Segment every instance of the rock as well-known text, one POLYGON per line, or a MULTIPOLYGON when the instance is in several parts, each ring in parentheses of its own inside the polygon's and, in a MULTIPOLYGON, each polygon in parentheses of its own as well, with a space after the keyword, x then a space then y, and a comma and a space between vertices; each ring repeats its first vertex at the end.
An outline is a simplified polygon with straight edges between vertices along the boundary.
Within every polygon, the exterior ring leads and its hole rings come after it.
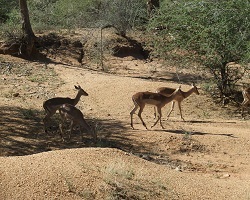
POLYGON ((174 169, 177 171, 182 172, 182 170, 180 166, 179 166, 174 169))
POLYGON ((13 97, 17 97, 21 94, 18 93, 15 93, 14 92, 13 97))
POLYGON ((225 174, 221 177, 223 178, 227 178, 230 177, 230 174, 225 174))

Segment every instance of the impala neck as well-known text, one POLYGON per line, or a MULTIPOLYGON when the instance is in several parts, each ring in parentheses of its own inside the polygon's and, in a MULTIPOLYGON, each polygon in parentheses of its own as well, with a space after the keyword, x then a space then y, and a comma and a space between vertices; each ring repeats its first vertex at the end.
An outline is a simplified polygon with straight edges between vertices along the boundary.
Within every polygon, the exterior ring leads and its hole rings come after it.
MULTIPOLYGON (((174 100, 175 99, 177 94, 175 92, 174 96, 173 93, 171 96, 167 97, 163 95, 165 98, 164 103, 165 105, 170 102, 174 100)), ((180 92, 180 91, 179 90, 179 92, 180 92)), ((178 95, 179 95, 179 94, 178 93, 178 95)))
POLYGON ((73 98, 74 102, 74 104, 73 102, 74 106, 79 102, 81 95, 79 90, 76 96, 74 100, 73 98))
POLYGON ((182 91, 183 97, 185 98, 189 97, 193 92, 194 94, 194 89, 196 88, 193 87, 187 91, 186 92, 182 91))

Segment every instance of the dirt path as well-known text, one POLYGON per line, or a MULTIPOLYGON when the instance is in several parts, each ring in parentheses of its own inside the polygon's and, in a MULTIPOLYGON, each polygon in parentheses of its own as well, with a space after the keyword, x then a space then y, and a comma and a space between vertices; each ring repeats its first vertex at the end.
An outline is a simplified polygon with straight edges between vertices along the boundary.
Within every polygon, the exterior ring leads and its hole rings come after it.
MULTIPOLYGON (((0 196, 6 199, 124 199, 185 199, 240 199, 244 200, 250 198, 250 124, 249 120, 241 120, 236 112, 234 117, 225 115, 225 110, 215 106, 201 89, 200 96, 192 95, 183 103, 183 111, 186 122, 181 121, 178 110, 176 110, 167 122, 166 116, 169 106, 163 110, 164 116, 163 123, 166 129, 162 130, 159 125, 148 131, 142 126, 137 116, 134 114, 135 130, 130 129, 130 112, 133 107, 131 96, 137 91, 154 91, 157 87, 164 86, 178 87, 177 82, 157 82, 149 80, 114 75, 67 66, 57 65, 48 65, 49 69, 53 67, 63 81, 54 87, 52 79, 48 85, 53 91, 46 90, 48 95, 56 94, 58 96, 75 96, 73 85, 78 84, 89 93, 89 97, 82 97, 78 105, 90 123, 97 127, 99 139, 98 146, 103 148, 85 148, 89 146, 96 147, 91 142, 77 146, 78 135, 74 135, 74 144, 61 144, 58 136, 51 136, 47 138, 43 136, 41 119, 36 121, 37 130, 26 123, 34 122, 30 119, 23 119, 18 114, 16 118, 25 124, 17 131, 13 128, 6 128, 7 120, 2 117, 1 122, 3 123, 1 137, 4 146, 3 151, 11 149, 8 143, 15 144, 23 142, 26 146, 21 147, 12 152, 23 151, 23 155, 58 149, 77 148, 70 150, 61 150, 20 157, 2 157, 0 171, 1 180, 0 185, 0 196), (38 137, 30 136, 30 133, 34 135, 37 131, 38 137)), ((36 108, 38 112, 42 111, 42 101, 47 98, 33 96, 22 100, 8 97, 2 93, 0 107, 7 107, 13 104, 22 108, 36 108), (24 106, 22 102, 27 102, 24 106)), ((148 125, 153 124, 153 107, 146 107, 143 113, 143 117, 148 125)), ((16 121, 8 120, 15 126, 22 126, 16 121)), ((6 116, 11 116, 12 111, 5 111, 6 116)), ((183 85, 181 89, 186 90, 191 86, 183 85)), ((46 88, 43 84, 38 85, 35 81, 34 85, 46 88)), ((3 91, 9 89, 2 84, 3 91)), ((151 66, 145 66, 148 70, 151 66)), ((39 118, 44 115, 39 114, 39 118)))

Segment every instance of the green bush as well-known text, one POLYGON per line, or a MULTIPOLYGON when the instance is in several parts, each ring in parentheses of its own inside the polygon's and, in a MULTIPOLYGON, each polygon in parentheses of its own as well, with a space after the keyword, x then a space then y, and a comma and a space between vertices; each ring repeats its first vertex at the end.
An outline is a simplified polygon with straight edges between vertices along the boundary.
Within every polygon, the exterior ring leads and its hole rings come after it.
POLYGON ((23 35, 21 30, 20 15, 19 10, 15 9, 13 9, 10 13, 6 14, 6 22, 1 24, 1 29, 0 36, 4 39, 8 41, 9 41, 22 38, 23 35))
POLYGON ((102 1, 100 12, 100 18, 99 23, 103 26, 107 25, 111 25, 115 27, 118 31, 119 34, 125 36, 127 31, 131 29, 142 25, 145 21, 147 17, 146 9, 146 5, 145 1, 141 0, 139 1, 129 0, 123 1, 125 0, 104 0, 106 1, 102 1))
POLYGON ((17 7, 18 7, 18 0, 0 0, 0 23, 5 23, 8 18, 8 15, 11 11, 13 9, 17 7))
MULTIPOLYGON (((70 29, 86 27, 90 28, 101 27, 106 25, 110 25, 116 28, 120 34, 125 34, 127 30, 140 25, 144 23, 146 19, 146 4, 144 0, 135 1, 133 0, 125 0, 127 1, 119 0, 70 0, 72 1, 64 0, 28 0, 28 6, 32 27, 35 31, 42 30, 51 30, 63 28, 70 29)), ((20 24, 20 14, 18 1, 10 1, 7 6, 7 11, 4 17, 7 27, 14 24, 20 24)), ((5 12, 0 7, 0 15, 5 12)), ((0 1, 9 2, 6 0, 0 0, 0 1)))
POLYGON ((162 5, 159 11, 151 20, 149 24, 150 30, 161 29, 155 34, 152 41, 159 54, 166 59, 184 60, 185 62, 189 60, 197 62, 209 69, 212 74, 221 98, 228 97, 233 89, 236 82, 240 79, 243 74, 238 73, 234 70, 228 68, 228 62, 235 62, 243 65, 250 62, 250 5, 249 1, 241 0, 223 0, 219 1, 209 0, 205 1, 195 0, 171 1, 165 0, 162 5))
POLYGON ((96 5, 95 1, 87 0, 84 1, 80 0, 74 0, 70 1, 64 0, 45 1, 39 0, 41 1, 30 2, 30 12, 32 23, 35 30, 37 25, 40 29, 44 29, 65 28, 73 28, 84 27, 88 25, 90 21, 95 19, 95 13, 92 12, 92 10, 95 10, 96 5))

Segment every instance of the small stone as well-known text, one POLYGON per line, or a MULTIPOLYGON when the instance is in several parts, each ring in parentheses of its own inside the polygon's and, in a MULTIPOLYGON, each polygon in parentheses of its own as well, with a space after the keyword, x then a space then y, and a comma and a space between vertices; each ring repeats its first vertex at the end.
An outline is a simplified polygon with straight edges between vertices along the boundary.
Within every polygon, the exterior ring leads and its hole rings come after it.
POLYGON ((181 167, 179 166, 174 169, 177 171, 182 172, 181 167))
POLYGON ((224 173, 223 178, 227 178, 230 177, 230 174, 225 174, 224 173))
POLYGON ((14 92, 13 97, 17 97, 21 94, 18 93, 15 93, 14 92))

